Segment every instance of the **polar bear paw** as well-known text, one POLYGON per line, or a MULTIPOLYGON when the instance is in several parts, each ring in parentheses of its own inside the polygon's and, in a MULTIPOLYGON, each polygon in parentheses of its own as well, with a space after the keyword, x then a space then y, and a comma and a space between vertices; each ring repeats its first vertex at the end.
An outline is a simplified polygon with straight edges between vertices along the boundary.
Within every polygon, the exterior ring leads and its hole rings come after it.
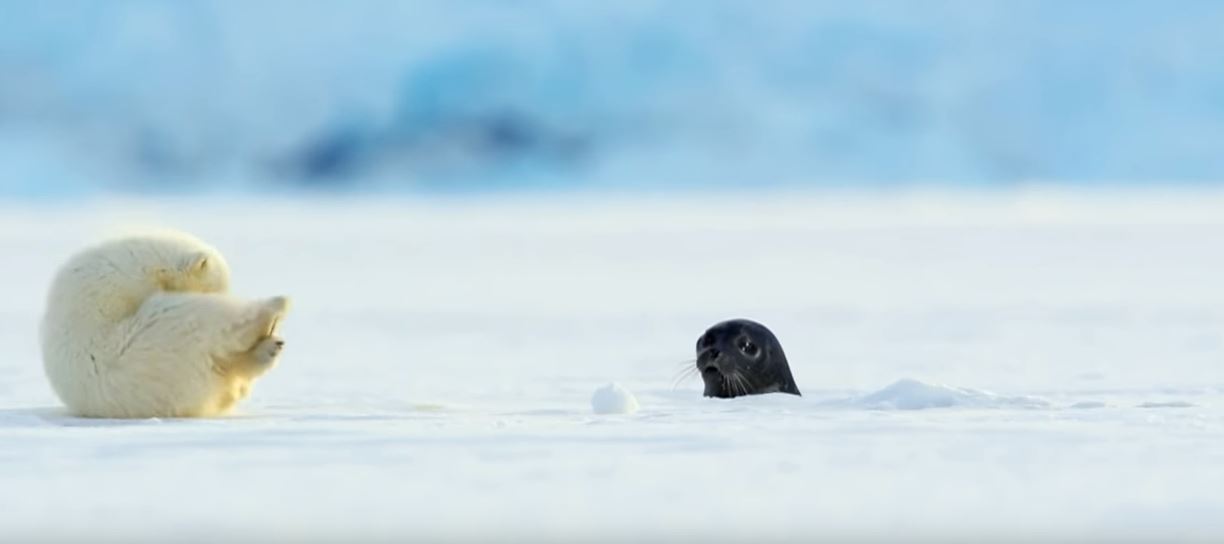
POLYGON ((251 358, 258 364, 269 365, 275 361, 283 349, 285 341, 280 337, 275 335, 270 335, 258 342, 251 351, 251 358))

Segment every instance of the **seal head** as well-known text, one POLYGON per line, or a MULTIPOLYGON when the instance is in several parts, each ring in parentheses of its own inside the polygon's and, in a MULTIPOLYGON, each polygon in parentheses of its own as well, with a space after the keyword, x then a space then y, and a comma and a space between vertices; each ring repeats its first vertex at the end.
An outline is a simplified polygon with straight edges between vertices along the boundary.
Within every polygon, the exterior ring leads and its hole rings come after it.
POLYGON ((705 384, 704 397, 731 398, 740 396, 778 392, 801 395, 792 375, 789 365, 780 343, 772 332, 762 324, 746 319, 736 319, 721 322, 707 329, 699 338, 696 345, 696 365, 705 384))

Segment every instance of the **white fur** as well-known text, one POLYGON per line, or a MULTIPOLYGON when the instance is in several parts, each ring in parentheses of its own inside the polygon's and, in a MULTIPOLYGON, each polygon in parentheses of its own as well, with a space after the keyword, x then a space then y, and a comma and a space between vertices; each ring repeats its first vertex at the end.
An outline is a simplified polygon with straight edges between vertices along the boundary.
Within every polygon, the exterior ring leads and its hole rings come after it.
POLYGON ((44 367, 54 391, 74 414, 93 417, 173 417, 210 416, 224 413, 249 393, 249 382, 269 367, 280 349, 273 328, 287 309, 288 299, 281 297, 249 302, 228 295, 230 273, 224 258, 212 247, 189 235, 173 232, 155 232, 105 242, 76 254, 59 270, 51 286, 41 330, 44 367), (256 371, 232 372, 230 362, 257 352, 264 354, 256 371), (272 350, 259 351, 266 343, 272 350))

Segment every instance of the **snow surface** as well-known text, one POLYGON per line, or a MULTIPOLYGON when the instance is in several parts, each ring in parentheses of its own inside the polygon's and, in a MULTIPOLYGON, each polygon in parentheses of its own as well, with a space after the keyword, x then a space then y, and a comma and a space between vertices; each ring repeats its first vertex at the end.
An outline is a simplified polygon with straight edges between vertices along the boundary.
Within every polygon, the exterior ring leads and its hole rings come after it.
POLYGON ((85 538, 90 541, 367 540, 575 542, 625 540, 808 541, 813 538, 903 541, 948 538, 1008 540, 1079 539, 1213 541, 1224 539, 1224 286, 1224 193, 1030 194, 848 194, 632 198, 611 196, 448 200, 132 200, 30 205, 0 202, 0 301, 0 539, 14 542, 85 538), (295 311, 283 324, 285 356, 233 418, 209 420, 91 421, 63 416, 42 375, 35 335, 44 289, 57 264, 80 245, 132 224, 163 224, 194 231, 226 252, 242 295, 294 295, 295 311), (774 395, 728 400, 703 399, 697 378, 671 384, 691 363, 693 341, 708 324, 740 315, 765 322, 780 336, 805 397, 774 395), (591 391, 614 380, 636 393, 641 410, 614 418, 591 414, 591 391))

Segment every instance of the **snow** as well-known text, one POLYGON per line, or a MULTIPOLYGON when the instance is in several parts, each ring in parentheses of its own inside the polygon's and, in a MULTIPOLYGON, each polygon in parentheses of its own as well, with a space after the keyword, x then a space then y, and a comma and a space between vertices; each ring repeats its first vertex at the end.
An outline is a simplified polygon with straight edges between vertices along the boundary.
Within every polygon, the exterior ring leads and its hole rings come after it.
POLYGON ((1224 192, 1017 193, 939 193, 516 197, 473 199, 341 199, 269 198, 0 203, 0 301, 0 525, 4 540, 177 541, 257 540, 624 541, 999 540, 1143 540, 1219 542, 1224 536, 1224 255, 1224 192), (210 420, 91 421, 64 416, 42 375, 35 336, 42 297, 54 267, 80 245, 135 224, 162 224, 194 232, 226 252, 240 295, 294 295, 296 307, 282 326, 285 356, 233 417, 210 420), (702 398, 698 378, 671 384, 692 360, 694 340, 708 325, 729 317, 750 317, 768 325, 782 341, 804 396, 770 395, 727 400, 702 398), (638 412, 610 417, 592 414, 592 392, 614 381, 641 400, 638 412))
POLYGON ((636 397, 627 389, 617 383, 613 382, 597 389, 592 396, 591 405, 594 413, 603 415, 614 414, 631 414, 637 412, 640 407, 636 397))
POLYGON ((929 384, 913 379, 902 379, 880 390, 855 399, 855 403, 866 408, 912 410, 932 408, 961 407, 989 408, 993 407, 1026 408, 1047 408, 1049 403, 1039 398, 1023 396, 1010 397, 1000 396, 990 392, 944 385, 929 384))

